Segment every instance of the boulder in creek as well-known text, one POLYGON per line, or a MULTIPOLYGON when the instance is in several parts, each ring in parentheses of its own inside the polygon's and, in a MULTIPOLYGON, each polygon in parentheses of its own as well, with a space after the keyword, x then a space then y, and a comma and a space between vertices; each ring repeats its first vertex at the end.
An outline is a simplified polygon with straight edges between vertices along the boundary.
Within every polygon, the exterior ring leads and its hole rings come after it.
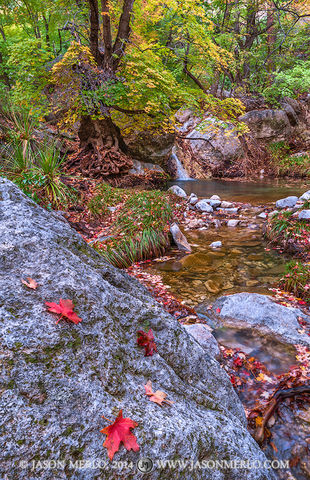
POLYGON ((240 158, 244 153, 242 145, 234 129, 233 125, 225 123, 214 117, 207 116, 194 127, 187 135, 188 143, 191 148, 193 154, 193 158, 197 160, 206 174, 213 174, 220 171, 224 171, 230 164, 240 158))
POLYGON ((307 210, 303 210, 299 212, 298 217, 299 220, 305 220, 309 222, 310 220, 310 209, 305 209, 307 210))
POLYGON ((170 227, 170 232, 172 236, 174 242, 178 248, 179 250, 184 251, 191 253, 192 250, 185 236, 181 231, 177 223, 173 223, 170 227))
POLYGON ((284 198, 277 201, 276 204, 276 208, 290 208, 295 206, 298 200, 298 197, 294 196, 291 196, 284 198))
POLYGON ((182 198, 186 198, 187 196, 186 192, 180 187, 177 185, 172 185, 168 190, 168 192, 170 192, 177 196, 181 197, 182 198))
POLYGON ((209 199, 203 199, 199 201, 195 204, 195 208, 199 211, 202 212, 211 213, 213 212, 213 208, 212 207, 209 203, 209 199))
POLYGON ((250 470, 217 466, 213 469, 163 470, 155 463, 154 469, 147 477, 151 480, 168 480, 175 475, 182 480, 265 480, 274 478, 273 473, 265 467, 256 468, 260 461, 262 466, 267 459, 247 430, 244 411, 227 375, 218 364, 184 329, 173 317, 166 312, 136 280, 108 264, 60 217, 43 209, 27 197, 10 181, 0 178, 0 362, 1 366, 0 399, 1 478, 16 480, 72 480, 119 479, 138 480, 145 477, 136 470, 136 462, 143 456, 154 460, 183 458, 198 461, 248 461, 257 466, 250 470), (124 464, 120 471, 109 461, 106 450, 102 445, 106 437, 99 431, 109 423, 101 415, 113 420, 122 408, 124 416, 138 423, 134 431, 140 448, 139 452, 127 451, 122 445, 113 460, 124 464), (63 319, 56 325, 56 316, 46 311, 45 301, 58 303, 60 298, 71 299, 82 322, 76 325, 63 319), (143 348, 137 346, 137 331, 149 328, 153 330, 158 352, 145 358, 143 348), (154 389, 164 390, 175 404, 163 408, 147 399, 143 385, 152 380, 154 389), (37 290, 28 289, 20 280, 29 276, 38 282, 37 290), (55 468, 37 470, 37 462, 54 462, 55 468), (90 462, 91 468, 75 467, 78 460, 90 462), (106 462, 106 468, 100 469, 100 462, 106 462), (66 466, 57 468, 57 460, 66 466))
POLYGON ((306 315, 299 309, 288 307, 275 303, 269 296, 265 295, 250 293, 239 293, 221 297, 216 300, 213 306, 213 311, 222 325, 229 325, 239 328, 253 328, 261 333, 273 336, 283 343, 294 344, 301 344, 306 346, 310 346, 310 337, 304 333, 300 333, 301 327, 298 321, 298 316, 310 323, 310 317, 306 315))

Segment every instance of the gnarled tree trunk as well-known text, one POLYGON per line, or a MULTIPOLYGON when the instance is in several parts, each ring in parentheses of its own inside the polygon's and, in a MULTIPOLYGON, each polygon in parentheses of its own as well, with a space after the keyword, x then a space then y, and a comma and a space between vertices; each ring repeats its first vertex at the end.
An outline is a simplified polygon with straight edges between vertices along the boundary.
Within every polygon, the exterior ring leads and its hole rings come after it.
MULTIPOLYGON (((127 156, 127 149, 119 128, 114 123, 110 114, 110 107, 101 103, 95 106, 91 115, 82 116, 78 134, 80 141, 80 151, 70 158, 69 166, 78 169, 85 174, 97 177, 107 175, 116 174, 127 171, 133 166, 131 158, 127 156)), ((130 23, 134 0, 124 0, 115 40, 113 45, 109 5, 108 0, 102 0, 99 9, 99 0, 88 0, 90 12, 90 32, 89 36, 90 48, 98 68, 98 78, 95 82, 95 86, 84 77, 87 89, 92 90, 100 85, 100 82, 111 81, 115 78, 117 70, 126 48, 130 34, 130 23), (102 34, 100 26, 102 22, 102 34), (102 15, 98 15, 101 10, 102 15)), ((126 112, 114 105, 114 109, 126 112)))
POLYGON ((95 177, 95 178, 126 173, 133 165, 131 158, 126 154, 127 148, 123 140, 119 129, 113 122, 110 116, 103 119, 92 119, 91 116, 83 116, 81 122, 78 134, 80 141, 80 150, 69 159, 68 166, 79 171, 85 175, 95 177))

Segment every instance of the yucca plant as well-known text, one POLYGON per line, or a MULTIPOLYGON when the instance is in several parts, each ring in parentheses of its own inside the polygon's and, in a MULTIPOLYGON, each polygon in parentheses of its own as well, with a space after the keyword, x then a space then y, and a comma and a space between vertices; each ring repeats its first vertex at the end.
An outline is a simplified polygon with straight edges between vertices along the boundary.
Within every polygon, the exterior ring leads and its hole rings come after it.
POLYGON ((33 154, 30 147, 30 144, 21 141, 17 139, 13 140, 2 148, 1 154, 3 161, 3 169, 9 176, 13 178, 28 170, 31 167, 33 159, 33 154))
POLYGON ((61 155, 59 148, 57 148, 55 144, 47 142, 41 146, 36 155, 34 163, 35 163, 34 168, 44 179, 43 187, 46 197, 50 200, 53 205, 57 206, 61 203, 67 203, 69 197, 72 196, 73 192, 61 179, 62 171, 62 166, 65 160, 65 157, 61 155))

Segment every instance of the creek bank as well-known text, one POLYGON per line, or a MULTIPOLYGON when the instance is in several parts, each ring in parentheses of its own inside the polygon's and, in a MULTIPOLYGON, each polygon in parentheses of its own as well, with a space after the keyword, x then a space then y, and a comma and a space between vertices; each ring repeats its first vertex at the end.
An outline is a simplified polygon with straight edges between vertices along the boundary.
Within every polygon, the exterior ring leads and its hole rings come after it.
MULTIPOLYGON (((63 218, 45 211, 20 192, 16 186, 7 180, 0 179, 1 283, 1 353, 2 367, 0 407, 2 474, 13 479, 39 478, 45 480, 70 478, 88 480, 96 478, 137 479, 143 476, 127 467, 120 472, 110 468, 100 429, 107 424, 102 415, 112 418, 120 409, 138 423, 135 433, 140 447, 140 452, 128 452, 122 446, 114 458, 118 461, 136 463, 140 456, 161 459, 191 458, 195 461, 220 459, 264 463, 266 458, 247 431, 243 408, 225 372, 177 322, 159 306, 139 283, 107 263, 74 232, 63 218), (30 471, 34 458, 64 461, 68 466, 70 460, 84 460, 107 459, 108 470, 59 470, 30 471), (46 311, 45 301, 58 301, 59 298, 71 298, 82 321, 76 326, 63 321, 56 325, 54 316, 46 311), (168 410, 146 400, 142 386, 150 378, 176 402, 168 410), (137 344, 137 330, 151 327, 155 336, 158 352, 147 358, 137 344), (30 291, 20 282, 26 275, 34 278, 39 284, 37 290, 30 291)), ((216 474, 219 479, 269 480, 275 476, 268 469, 217 469, 216 474)), ((178 471, 178 478, 189 480, 213 479, 215 471, 207 470, 178 471)), ((156 469, 148 476, 151 480, 171 478, 171 473, 156 469)))

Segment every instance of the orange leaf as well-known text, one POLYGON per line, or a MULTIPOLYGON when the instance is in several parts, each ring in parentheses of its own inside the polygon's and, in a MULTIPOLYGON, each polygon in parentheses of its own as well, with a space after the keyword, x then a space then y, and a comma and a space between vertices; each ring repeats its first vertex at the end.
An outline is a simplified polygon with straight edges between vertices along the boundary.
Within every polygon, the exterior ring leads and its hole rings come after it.
POLYGON ((122 411, 121 409, 114 423, 100 430, 101 434, 102 433, 108 436, 102 446, 107 447, 109 459, 112 460, 114 455, 119 449, 121 441, 125 447, 128 451, 132 450, 136 452, 139 450, 139 445, 137 444, 137 440, 135 436, 130 430, 138 426, 139 424, 129 418, 123 418, 122 411))
POLYGON ((77 324, 82 321, 82 319, 78 317, 78 315, 73 311, 74 307, 74 306, 71 300, 67 299, 60 299, 59 304, 57 304, 53 302, 45 302, 49 312, 56 313, 61 315, 56 324, 59 322, 62 317, 65 317, 74 323, 77 324))
POLYGON ((262 426, 263 418, 261 416, 257 416, 255 419, 256 426, 259 427, 257 426, 262 426))
POLYGON ((27 281, 22 279, 21 278, 21 282, 29 288, 32 289, 36 289, 38 286, 37 282, 31 278, 29 277, 27 277, 27 281))
POLYGON ((163 402, 170 405, 175 403, 171 401, 166 399, 167 395, 165 392, 158 390, 155 392, 152 391, 152 383, 150 380, 144 385, 145 389, 145 394, 150 397, 149 400, 162 406, 163 402))

